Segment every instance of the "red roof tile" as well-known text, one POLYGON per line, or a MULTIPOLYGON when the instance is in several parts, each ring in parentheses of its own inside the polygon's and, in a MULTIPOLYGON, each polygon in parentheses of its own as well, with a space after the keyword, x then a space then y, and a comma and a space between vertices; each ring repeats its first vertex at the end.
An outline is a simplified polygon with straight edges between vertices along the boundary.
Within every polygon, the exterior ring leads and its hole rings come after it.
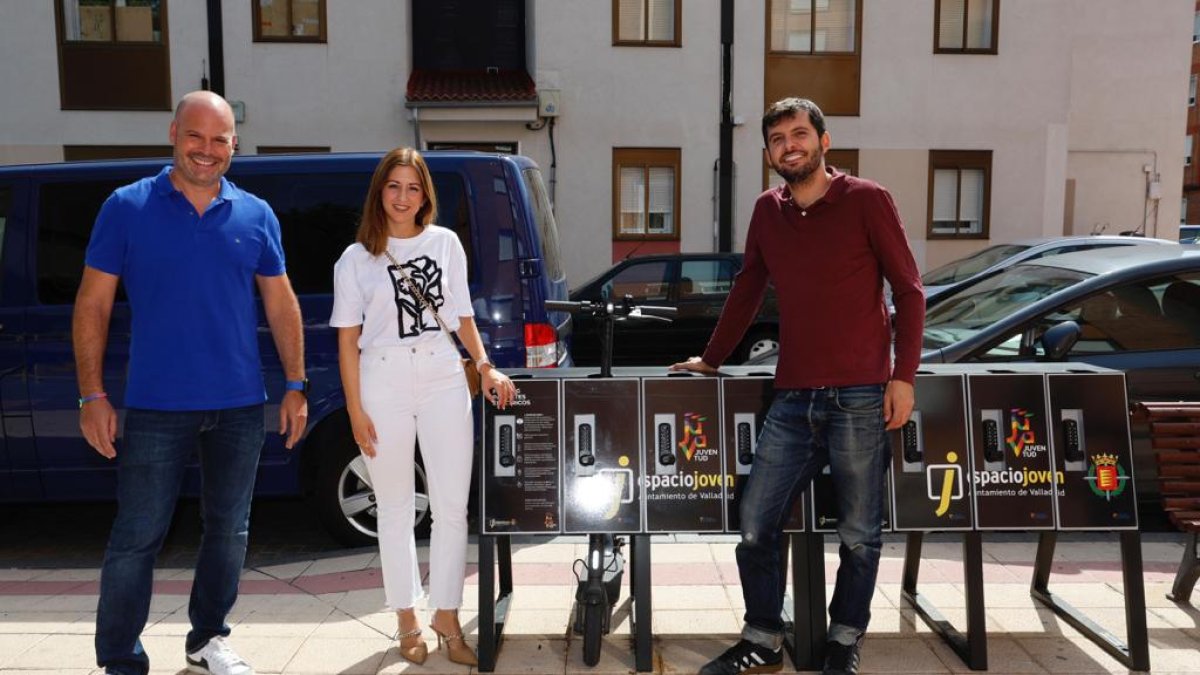
POLYGON ((511 70, 490 73, 477 71, 438 71, 413 69, 407 84, 407 99, 409 103, 494 102, 537 103, 537 94, 535 84, 527 72, 511 70))

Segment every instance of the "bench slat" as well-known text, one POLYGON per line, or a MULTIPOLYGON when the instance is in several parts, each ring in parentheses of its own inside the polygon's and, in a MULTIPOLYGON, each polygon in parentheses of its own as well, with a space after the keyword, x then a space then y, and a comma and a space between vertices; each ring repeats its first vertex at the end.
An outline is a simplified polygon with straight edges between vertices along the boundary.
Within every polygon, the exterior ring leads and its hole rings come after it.
POLYGON ((1160 480, 1165 480, 1169 478, 1200 477, 1200 464, 1179 465, 1161 464, 1159 468, 1159 472, 1160 480))
POLYGON ((1200 439, 1200 421, 1194 422, 1156 422, 1151 422, 1151 432, 1157 435, 1180 436, 1194 436, 1200 439))
POLYGON ((1152 436, 1151 441, 1152 448, 1156 450, 1163 449, 1189 449, 1200 450, 1200 438, 1182 437, 1170 437, 1152 436))

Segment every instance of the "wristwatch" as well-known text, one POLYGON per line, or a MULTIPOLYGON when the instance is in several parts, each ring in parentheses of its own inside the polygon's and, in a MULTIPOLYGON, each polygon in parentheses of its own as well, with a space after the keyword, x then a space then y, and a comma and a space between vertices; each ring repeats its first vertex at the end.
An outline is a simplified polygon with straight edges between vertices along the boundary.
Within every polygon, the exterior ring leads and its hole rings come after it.
POLYGON ((474 361, 476 367, 480 374, 484 374, 484 366, 491 368, 495 367, 487 356, 481 358, 474 361))
POLYGON ((300 380, 288 380, 285 384, 285 391, 299 391, 307 397, 310 389, 310 383, 308 378, 304 378, 300 380))

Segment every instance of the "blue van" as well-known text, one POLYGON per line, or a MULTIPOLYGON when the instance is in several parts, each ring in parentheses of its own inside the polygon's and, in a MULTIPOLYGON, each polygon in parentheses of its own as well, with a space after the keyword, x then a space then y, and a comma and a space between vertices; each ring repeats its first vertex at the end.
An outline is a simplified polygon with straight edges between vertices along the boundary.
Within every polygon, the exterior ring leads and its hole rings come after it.
MULTIPOLYGON (((115 468, 82 439, 78 424, 77 387, 71 341, 71 315, 90 232, 101 204, 115 188, 158 172, 168 159, 9 166, 0 169, 0 502, 41 502, 107 500, 115 495, 115 468)), ((351 434, 339 378, 336 333, 327 323, 332 307, 332 265, 354 237, 365 193, 379 153, 236 157, 226 178, 269 202, 280 220, 288 270, 304 319, 307 373, 311 383, 309 427, 300 447, 288 452, 277 434, 269 433, 259 468, 256 495, 308 497, 328 530, 346 544, 366 544, 375 537, 374 495, 351 434)), ((469 281, 477 322, 491 358, 501 369, 569 366, 567 316, 558 324, 544 309, 545 300, 566 300, 567 284, 560 258, 556 224, 538 166, 527 157, 433 150, 425 155, 439 196, 438 223, 457 231, 467 253, 469 281)), ((118 404, 123 401, 131 318, 122 290, 118 291, 104 366, 105 388, 118 404)), ((259 335, 268 395, 267 429, 276 426, 284 378, 266 322, 260 317, 259 335)), ((200 474, 193 467, 185 481, 185 494, 197 494, 200 474)), ((428 501, 418 496, 418 523, 428 528, 428 501)), ((418 491, 424 493, 424 471, 417 467, 418 491)))

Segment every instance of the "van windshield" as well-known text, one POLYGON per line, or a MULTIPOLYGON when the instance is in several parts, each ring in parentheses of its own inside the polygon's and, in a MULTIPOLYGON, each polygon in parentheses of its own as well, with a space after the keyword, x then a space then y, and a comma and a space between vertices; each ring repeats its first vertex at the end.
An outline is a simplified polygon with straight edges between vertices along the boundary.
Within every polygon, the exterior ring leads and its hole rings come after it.
POLYGON ((564 274, 560 254, 556 221, 540 171, 535 168, 528 168, 521 171, 527 189, 532 197, 531 202, 541 241, 544 267, 549 278, 555 280, 563 278, 564 274))

